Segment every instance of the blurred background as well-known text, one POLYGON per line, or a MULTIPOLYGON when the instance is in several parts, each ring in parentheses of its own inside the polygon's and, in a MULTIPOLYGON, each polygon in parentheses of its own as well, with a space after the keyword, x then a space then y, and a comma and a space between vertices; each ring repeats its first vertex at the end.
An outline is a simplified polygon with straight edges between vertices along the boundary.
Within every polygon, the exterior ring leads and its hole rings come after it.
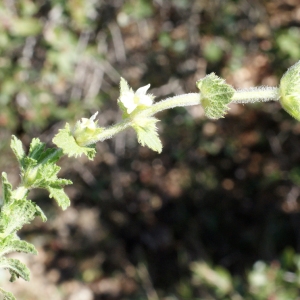
MULTIPOLYGON (((36 190, 30 195, 44 210, 48 218, 47 224, 38 219, 20 232, 20 236, 35 245, 39 252, 38 256, 13 254, 31 267, 30 283, 20 280, 12 284, 6 271, 0 273, 0 285, 15 294, 19 300, 130 300, 249 299, 300 299, 300 220, 298 199, 300 194, 300 124, 285 113, 276 101, 262 104, 232 105, 227 117, 213 122, 206 118, 201 107, 178 108, 160 113, 159 131, 164 147, 161 155, 138 145, 134 131, 129 130, 108 141, 97 144, 97 158, 91 163, 85 156, 78 159, 62 158, 60 175, 75 182, 65 189, 73 203, 67 211, 61 211, 47 194, 36 190)), ((9 146, 12 133, 18 136, 27 148, 33 137, 38 137, 51 148, 53 135, 67 122, 72 123, 99 110, 99 125, 108 126, 122 119, 117 104, 119 79, 123 76, 135 90, 149 83, 156 100, 181 93, 196 92, 195 82, 213 71, 238 89, 259 85, 276 86, 285 70, 300 59, 300 5, 298 0, 253 1, 241 0, 102 0, 2 0, 0 4, 0 167, 16 187, 19 181, 19 170, 9 146)))

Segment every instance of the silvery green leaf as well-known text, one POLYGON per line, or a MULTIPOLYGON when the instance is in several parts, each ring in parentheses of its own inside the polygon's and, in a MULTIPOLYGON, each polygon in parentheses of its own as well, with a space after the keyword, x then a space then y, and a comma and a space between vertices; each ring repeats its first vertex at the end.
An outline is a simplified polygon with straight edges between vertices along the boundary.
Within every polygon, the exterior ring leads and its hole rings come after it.
POLYGON ((22 228, 24 224, 30 223, 34 218, 36 216, 40 215, 36 208, 36 204, 31 201, 26 199, 16 200, 9 204, 3 206, 0 215, 0 233, 2 238, 4 238, 11 234, 15 233, 17 231, 22 228))
POLYGON ((22 168, 23 166, 23 160, 25 156, 25 154, 22 143, 17 137, 13 135, 12 137, 11 144, 11 148, 15 155, 18 161, 21 166, 22 168))
POLYGON ((0 260, 0 268, 8 269, 11 275, 10 281, 12 282, 16 280, 16 279, 20 277, 27 281, 29 281, 30 272, 26 265, 25 265, 18 260, 4 257, 1 257, 0 260))
POLYGON ((2 191, 3 201, 3 205, 8 204, 11 200, 12 202, 12 186, 9 182, 7 178, 7 174, 4 172, 2 174, 2 191))
POLYGON ((19 239, 15 234, 12 234, 3 239, 0 239, 0 256, 2 256, 8 253, 15 252, 22 252, 26 253, 37 254, 37 251, 35 247, 31 244, 25 241, 19 239))
POLYGON ((49 186, 46 188, 49 192, 50 193, 49 197, 52 198, 54 198, 59 206, 64 210, 69 206, 70 206, 70 200, 66 193, 64 191, 62 187, 58 185, 52 184, 54 185, 49 186))

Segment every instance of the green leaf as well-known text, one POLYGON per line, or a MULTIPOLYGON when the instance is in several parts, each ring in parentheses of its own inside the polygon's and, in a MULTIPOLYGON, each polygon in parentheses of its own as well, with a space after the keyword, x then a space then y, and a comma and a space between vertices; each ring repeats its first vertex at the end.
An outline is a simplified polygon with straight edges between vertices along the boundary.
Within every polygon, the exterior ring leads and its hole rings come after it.
POLYGON ((63 153, 61 149, 49 148, 45 150, 45 143, 42 143, 38 138, 34 138, 31 142, 28 157, 25 153, 21 141, 14 136, 13 135, 11 143, 11 147, 17 158, 21 166, 22 171, 24 176, 24 171, 46 162, 49 163, 55 163, 59 160, 63 153))
MULTIPOLYGON (((52 164, 42 164, 36 168, 35 180, 33 184, 32 183, 32 187, 38 188, 46 188, 47 186, 53 182, 58 180, 57 175, 61 168, 59 166, 52 164)), ((71 181, 64 179, 61 185, 63 185, 63 183, 68 184, 72 183, 71 181)))
POLYGON ((63 187, 66 185, 72 184, 72 181, 65 179, 57 178, 57 173, 62 169, 58 166, 51 163, 43 164, 38 167, 34 182, 32 187, 38 188, 42 188, 48 190, 50 194, 50 198, 54 198, 57 202, 60 207, 64 210, 70 205, 70 200, 63 190, 63 187))
POLYGON ((31 143, 30 146, 28 157, 32 159, 36 160, 37 164, 41 164, 46 162, 49 163, 55 163, 61 158, 62 154, 63 154, 61 149, 51 148, 47 148, 45 151, 45 143, 40 142, 39 138, 34 138, 31 143))
POLYGON ((47 217, 46 216, 40 207, 36 204, 32 202, 33 205, 35 205, 36 212, 36 216, 38 216, 43 220, 41 221, 45 222, 47 221, 47 217))
MULTIPOLYGON (((21 157, 22 163, 22 180, 25 188, 29 189, 34 188, 42 188, 47 189, 50 193, 50 197, 54 197, 60 207, 61 206, 64 210, 70 204, 70 200, 64 192, 63 187, 68 184, 72 184, 71 180, 63 179, 58 179, 57 174, 61 168, 55 164, 63 154, 62 149, 49 148, 45 150, 45 144, 41 142, 38 138, 34 138, 31 143, 28 156, 25 156, 21 143, 17 138, 13 138, 12 144, 18 157, 21 157), (22 149, 22 153, 20 149, 22 149)), ((36 205, 32 203, 32 208, 34 208, 35 214, 40 216, 45 222, 46 217, 41 209, 36 205)), ((2 217, 2 224, 0 218, 0 229, 5 221, 5 217, 2 217)), ((4 176, 5 187, 9 188, 8 182, 6 183, 4 176)))
POLYGON ((23 160, 25 156, 25 154, 22 143, 17 137, 13 135, 12 137, 11 144, 10 146, 16 157, 21 166, 22 168, 23 166, 23 160))
POLYGON ((2 174, 2 187, 3 201, 3 205, 8 204, 11 200, 12 202, 12 186, 9 182, 7 178, 7 175, 4 171, 2 174))
POLYGON ((70 206, 70 200, 69 198, 64 191, 62 187, 53 185, 52 186, 48 186, 46 189, 48 190, 50 194, 49 197, 51 198, 53 197, 56 201, 59 206, 64 210, 69 206, 70 206))
POLYGON ((9 258, 1 257, 0 260, 0 268, 8 269, 11 275, 10 281, 13 282, 18 278, 20 277, 27 281, 29 281, 30 272, 28 268, 22 263, 18 260, 9 258))
POLYGON ((47 148, 47 149, 43 151, 43 152, 40 156, 38 160, 39 165, 40 164, 46 162, 49 164, 53 164, 55 163, 62 157, 63 153, 62 149, 52 148, 47 148))
POLYGON ((40 212, 36 210, 36 204, 29 200, 24 199, 20 200, 16 200, 8 205, 3 205, 0 215, 0 235, 3 239, 9 235, 14 233, 24 226, 22 225, 29 223, 33 220, 35 216, 39 216, 40 212))
POLYGON ((3 296, 3 300, 16 300, 16 299, 13 295, 12 293, 8 292, 1 288, 0 287, 0 291, 4 297, 3 296))
MULTIPOLYGON (((33 168, 37 165, 37 161, 35 159, 25 156, 23 160, 22 170, 23 172, 24 173, 26 169, 33 168)), ((23 173, 22 175, 24 175, 23 173)))
POLYGON ((213 73, 212 73, 195 83, 200 91, 201 95, 201 103, 204 109, 206 117, 213 119, 223 118, 225 114, 228 109, 229 109, 227 105, 231 102, 232 97, 235 91, 233 87, 225 83, 225 81, 213 73))
POLYGON ((15 234, 12 234, 3 239, 0 239, 0 256, 2 256, 8 253, 15 252, 22 252, 26 253, 37 254, 37 251, 35 247, 31 244, 25 241, 19 239, 15 234))
POLYGON ((282 106, 291 116, 300 121, 300 61, 299 61, 291 67, 287 71, 283 76, 280 82, 279 92, 280 94, 280 102, 282 106))
POLYGON ((74 138, 70 129, 70 125, 67 123, 64 129, 60 129, 58 134, 53 138, 53 143, 57 145, 58 147, 62 149, 63 153, 69 156, 70 157, 76 157, 80 156, 84 153, 91 161, 95 156, 96 152, 95 147, 95 145, 83 146, 79 146, 74 138))
POLYGON ((44 150, 45 146, 45 144, 40 142, 41 141, 37 138, 33 138, 31 142, 28 156, 36 160, 38 160, 40 156, 44 150))
POLYGON ((139 143, 143 146, 147 146, 151 149, 159 153, 162 151, 162 144, 158 136, 156 124, 159 120, 151 117, 152 118, 137 118, 134 120, 134 124, 132 126, 135 130, 137 134, 138 140, 139 143))

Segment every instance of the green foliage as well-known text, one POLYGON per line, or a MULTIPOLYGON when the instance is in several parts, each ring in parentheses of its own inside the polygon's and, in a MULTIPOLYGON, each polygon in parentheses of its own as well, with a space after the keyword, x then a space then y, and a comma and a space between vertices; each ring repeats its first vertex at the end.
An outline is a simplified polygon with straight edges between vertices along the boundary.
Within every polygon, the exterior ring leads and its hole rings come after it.
POLYGON ((6 205, 9 205, 12 200, 12 185, 8 182, 7 175, 6 173, 2 173, 2 185, 3 203, 1 203, 1 208, 6 205))
POLYGON ((76 141, 70 128, 70 126, 67 122, 64 129, 60 129, 58 134, 53 138, 53 143, 60 147, 65 155, 67 155, 70 157, 76 157, 80 156, 84 153, 91 161, 95 156, 96 152, 95 145, 83 146, 79 146, 76 141))
MULTIPOLYGON (((0 214, 0 267, 3 268, 8 269, 11 274, 11 281, 15 281, 19 276, 28 281, 29 279, 29 270, 25 265, 18 260, 5 258, 4 255, 14 251, 20 252, 36 254, 37 252, 34 246, 24 241, 19 240, 16 233, 23 225, 31 222, 35 216, 41 216, 45 221, 46 218, 38 206, 26 198, 26 192, 22 199, 20 199, 19 194, 12 190, 12 185, 8 182, 6 173, 2 173, 2 179, 3 201, 0 214)), ((14 297, 9 293, 1 289, 5 299, 14 299, 14 297)))
MULTIPOLYGON (((24 225, 30 223, 36 216, 40 216, 46 222, 46 217, 41 209, 33 202, 27 198, 30 189, 35 188, 42 188, 48 190, 51 197, 55 198, 59 206, 65 209, 70 205, 70 200, 63 190, 64 185, 71 184, 70 180, 56 178, 60 168, 55 164, 62 155, 62 150, 50 148, 46 149, 44 144, 37 138, 33 139, 30 145, 29 152, 27 157, 20 140, 13 136, 11 143, 11 147, 20 165, 22 185, 13 191, 12 186, 8 181, 6 173, 2 173, 2 191, 3 197, 0 215, 0 267, 8 269, 11 274, 11 281, 15 281, 19 276, 28 281, 29 279, 29 271, 27 267, 17 259, 10 259, 3 256, 9 253, 17 251, 26 253, 37 254, 35 247, 28 243, 19 239, 16 234, 24 225)), ((1 289, 4 299, 14 299, 13 295, 1 289)))
POLYGON ((45 144, 40 142, 40 140, 36 138, 31 141, 28 157, 26 156, 22 150, 21 142, 13 135, 11 146, 20 164, 22 180, 25 188, 31 189, 34 188, 40 188, 48 190, 51 198, 53 197, 62 208, 65 209, 70 205, 70 200, 63 190, 64 186, 73 183, 69 180, 63 179, 58 179, 57 174, 61 168, 55 164, 62 155, 62 150, 51 148, 45 149, 45 144))
POLYGON ((17 198, 19 197, 14 197, 14 193, 12 193, 12 185, 8 182, 6 173, 2 173, 2 184, 4 193, 3 194, 3 204, 1 208, 0 221, 0 237, 4 238, 14 233, 20 229, 23 225, 29 223, 36 216, 40 216, 45 222, 46 218, 40 209, 31 201, 26 199, 26 195, 24 195, 22 199, 17 198))
POLYGON ((14 234, 11 234, 6 237, 0 241, 0 256, 2 256, 8 253, 17 251, 18 252, 22 252, 26 253, 37 254, 37 251, 35 247, 31 244, 21 240, 14 234))
POLYGON ((0 268, 8 269, 11 275, 11 277, 10 281, 13 282, 18 278, 20 277, 27 281, 29 281, 29 279, 30 273, 28 268, 22 263, 18 260, 9 258, 1 257, 0 260, 0 268))
POLYGON ((235 91, 230 85, 226 84, 224 80, 220 78, 213 73, 208 75, 204 78, 200 80, 196 83, 199 90, 201 94, 201 103, 205 111, 205 115, 209 118, 214 119, 222 118, 225 114, 228 109, 228 105, 231 101, 233 95, 235 91))

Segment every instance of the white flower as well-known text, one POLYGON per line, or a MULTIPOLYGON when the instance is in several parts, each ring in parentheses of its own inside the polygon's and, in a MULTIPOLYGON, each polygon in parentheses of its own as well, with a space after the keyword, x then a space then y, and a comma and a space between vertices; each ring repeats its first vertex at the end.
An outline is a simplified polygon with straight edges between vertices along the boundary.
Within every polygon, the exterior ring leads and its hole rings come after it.
POLYGON ((128 114, 132 113, 137 107, 141 105, 146 106, 151 106, 153 102, 153 96, 148 94, 147 96, 147 90, 149 89, 150 85, 150 84, 147 85, 140 88, 134 93, 132 89, 129 89, 129 90, 122 93, 119 100, 127 110, 128 114))

